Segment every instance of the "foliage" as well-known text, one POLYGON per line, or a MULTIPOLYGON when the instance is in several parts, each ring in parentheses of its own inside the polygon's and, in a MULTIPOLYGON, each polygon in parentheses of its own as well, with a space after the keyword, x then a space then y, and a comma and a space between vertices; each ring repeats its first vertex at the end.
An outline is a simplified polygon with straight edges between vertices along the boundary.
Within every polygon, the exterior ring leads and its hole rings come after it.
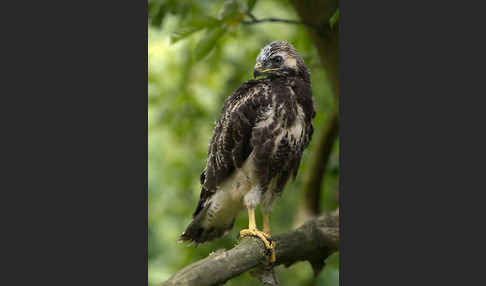
MULTIPOLYGON (((324 123, 335 103, 317 53, 303 26, 278 23, 268 23, 256 25, 242 25, 243 13, 251 8, 256 17, 275 17, 287 19, 299 19, 290 4, 284 1, 201 1, 151 0, 147 4, 149 9, 148 46, 148 68, 149 174, 149 285, 155 285, 169 278, 172 273, 220 248, 228 248, 234 245, 239 230, 247 226, 248 219, 245 212, 240 215, 232 232, 226 237, 196 247, 187 247, 175 241, 190 221, 198 200, 200 191, 199 176, 204 166, 208 145, 214 124, 221 110, 223 101, 242 83, 252 78, 253 65, 260 49, 271 41, 284 39, 289 41, 299 50, 311 72, 312 85, 317 113, 314 123, 317 131, 324 123)), ((275 205, 271 219, 272 231, 277 234, 294 229, 293 221, 297 212, 296 202, 300 200, 299 186, 311 150, 306 150, 299 175, 294 183, 289 183, 282 198, 275 205)), ((323 188, 323 210, 330 211, 337 207, 338 150, 336 146, 331 159, 323 188)), ((287 269, 280 266, 275 269, 283 285, 310 285, 313 278, 311 266, 305 263, 298 263, 287 269)), ((257 285, 256 281, 247 273, 227 282, 226 285, 257 285)), ((326 268, 318 278, 331 286, 328 276, 338 273, 325 274, 326 268)), ((259 213, 258 218, 261 226, 261 218, 259 213)), ((309 148, 313 149, 313 141, 309 148)))
POLYGON ((339 17, 340 13, 339 14, 339 9, 336 10, 336 11, 330 19, 329 21, 331 29, 334 25, 339 21, 339 17))
POLYGON ((328 285, 339 285, 339 253, 335 253, 327 258, 325 262, 326 265, 323 270, 318 276, 316 285, 323 285, 321 286, 328 285))

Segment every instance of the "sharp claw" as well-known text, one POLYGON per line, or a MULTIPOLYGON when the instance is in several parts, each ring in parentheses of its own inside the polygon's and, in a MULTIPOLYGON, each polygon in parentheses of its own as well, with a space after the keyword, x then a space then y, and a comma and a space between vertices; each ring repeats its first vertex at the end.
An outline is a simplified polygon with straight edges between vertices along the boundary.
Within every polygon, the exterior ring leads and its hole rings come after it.
POLYGON ((275 248, 276 244, 274 239, 269 234, 262 231, 256 230, 245 229, 240 231, 240 238, 247 236, 254 236, 260 238, 264 243, 266 250, 266 254, 271 256, 270 257, 269 262, 274 263, 276 259, 275 254, 275 248))

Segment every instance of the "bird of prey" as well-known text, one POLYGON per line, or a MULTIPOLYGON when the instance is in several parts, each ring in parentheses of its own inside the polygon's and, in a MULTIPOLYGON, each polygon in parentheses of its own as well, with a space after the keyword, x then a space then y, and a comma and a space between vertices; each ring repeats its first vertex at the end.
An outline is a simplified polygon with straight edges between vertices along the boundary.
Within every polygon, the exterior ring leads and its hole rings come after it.
POLYGON ((289 178, 295 179, 304 150, 310 142, 313 132, 312 120, 315 115, 309 72, 302 59, 292 45, 285 41, 275 41, 265 46, 258 55, 254 69, 254 77, 263 76, 263 78, 250 80, 243 84, 225 101, 211 139, 205 168, 200 177, 202 188, 199 201, 193 216, 193 220, 179 238, 179 242, 190 241, 197 244, 210 241, 223 235, 231 230, 237 216, 245 207, 248 211, 249 221, 248 229, 240 231, 240 238, 249 235, 259 237, 271 252, 270 262, 275 262, 274 245, 270 235, 269 215, 273 203, 281 194, 289 178), (255 218, 255 208, 260 204, 263 215, 263 232, 257 229, 255 218))

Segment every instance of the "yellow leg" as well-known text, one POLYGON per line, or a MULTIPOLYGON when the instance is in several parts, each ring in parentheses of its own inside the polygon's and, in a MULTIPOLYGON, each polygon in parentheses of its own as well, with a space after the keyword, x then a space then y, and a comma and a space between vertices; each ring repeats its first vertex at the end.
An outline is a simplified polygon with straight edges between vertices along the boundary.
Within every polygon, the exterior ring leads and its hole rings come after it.
MULTIPOLYGON (((269 218, 269 214, 264 212, 263 212, 263 230, 269 239, 271 238, 270 225, 269 218)), ((274 246, 275 248, 275 243, 276 242, 272 241, 272 247, 273 245, 270 261, 271 263, 275 262, 275 259, 276 261, 274 246)))
POLYGON ((269 241, 271 237, 270 236, 270 231, 269 226, 268 215, 264 215, 264 230, 263 232, 257 229, 256 225, 255 214, 255 210, 252 208, 248 208, 249 224, 249 229, 244 229, 240 231, 240 237, 251 236, 255 236, 261 239, 264 243, 266 248, 271 250, 270 264, 276 261, 275 252, 275 241, 269 241))
POLYGON ((269 235, 269 237, 271 233, 270 231, 269 214, 267 213, 263 213, 263 231, 269 235))
POLYGON ((254 209, 250 209, 249 207, 248 211, 249 221, 249 229, 252 230, 257 230, 256 224, 255 213, 254 209))

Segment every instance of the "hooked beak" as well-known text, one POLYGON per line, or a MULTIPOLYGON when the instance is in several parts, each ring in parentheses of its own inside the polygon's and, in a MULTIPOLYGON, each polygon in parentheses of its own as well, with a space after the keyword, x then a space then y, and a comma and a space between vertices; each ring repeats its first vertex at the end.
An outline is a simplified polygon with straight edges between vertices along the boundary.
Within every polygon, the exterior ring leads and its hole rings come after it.
POLYGON ((279 68, 270 68, 263 70, 262 69, 262 65, 259 63, 257 63, 254 68, 254 72, 253 73, 255 79, 256 77, 264 74, 270 71, 276 71, 281 69, 279 68))
POLYGON ((254 69, 253 76, 254 74, 254 78, 256 78, 261 75, 261 72, 259 71, 260 70, 254 69))
POLYGON ((254 78, 255 78, 262 74, 262 67, 261 63, 256 63, 255 67, 254 68, 254 73, 253 71, 254 78))

